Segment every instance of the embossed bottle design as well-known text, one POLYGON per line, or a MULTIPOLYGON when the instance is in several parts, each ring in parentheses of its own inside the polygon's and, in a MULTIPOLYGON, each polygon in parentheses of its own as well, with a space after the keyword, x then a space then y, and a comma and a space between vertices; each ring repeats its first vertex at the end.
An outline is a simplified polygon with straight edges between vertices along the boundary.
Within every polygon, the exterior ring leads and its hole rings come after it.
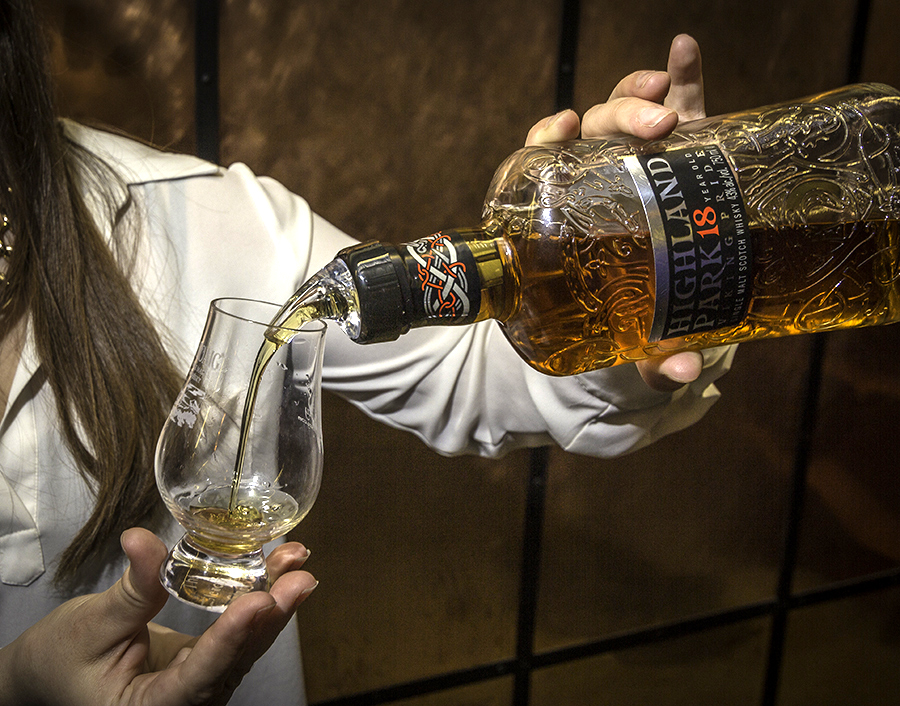
POLYGON ((344 250, 290 299, 274 322, 292 327, 306 319, 333 318, 357 342, 392 340, 413 327, 498 319, 511 344, 528 363, 547 374, 567 375, 669 352, 799 333, 894 322, 900 318, 898 218, 900 214, 900 92, 879 84, 860 84, 789 103, 686 123, 666 139, 646 144, 633 139, 586 140, 520 149, 500 166, 488 190, 480 227, 446 231, 406 245, 367 243, 344 250))

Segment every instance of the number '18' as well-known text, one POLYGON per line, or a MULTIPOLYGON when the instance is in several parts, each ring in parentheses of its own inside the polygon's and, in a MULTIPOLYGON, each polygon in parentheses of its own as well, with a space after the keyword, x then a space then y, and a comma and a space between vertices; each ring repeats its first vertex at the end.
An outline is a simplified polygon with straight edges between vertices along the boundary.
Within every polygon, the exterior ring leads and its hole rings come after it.
POLYGON ((696 231, 697 235, 704 237, 710 235, 719 235, 719 229, 717 221, 717 213, 712 207, 708 206, 703 209, 694 209, 692 216, 693 220, 698 227, 703 226, 710 226, 710 227, 696 231))

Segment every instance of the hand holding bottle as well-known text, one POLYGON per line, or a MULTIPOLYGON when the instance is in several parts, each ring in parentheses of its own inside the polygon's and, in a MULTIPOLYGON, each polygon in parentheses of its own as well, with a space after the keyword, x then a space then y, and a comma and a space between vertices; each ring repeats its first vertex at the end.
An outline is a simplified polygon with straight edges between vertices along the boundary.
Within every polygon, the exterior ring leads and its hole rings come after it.
MULTIPOLYGON (((526 145, 558 142, 582 136, 586 138, 610 136, 616 134, 631 134, 644 139, 658 139, 667 135, 681 122, 705 117, 701 54, 697 42, 690 36, 683 34, 675 37, 671 43, 667 71, 637 71, 623 78, 612 92, 607 102, 592 106, 580 121, 575 111, 567 110, 538 122, 528 133, 526 145)), ((697 379, 703 367, 702 353, 695 351, 686 351, 666 356, 654 357, 635 363, 643 379, 652 388, 663 391, 671 391, 697 379)))
POLYGON ((298 543, 286 543, 273 550, 266 561, 273 582, 270 590, 250 593, 237 598, 210 628, 196 638, 149 623, 169 597, 159 582, 158 573, 166 554, 165 546, 147 530, 133 529, 122 534, 122 545, 131 562, 122 579, 106 592, 73 598, 52 612, 0 651, 0 704, 155 704, 164 705, 189 704, 220 705, 226 703, 241 679, 293 617, 295 609, 316 585, 312 575, 299 570, 309 553, 298 543))

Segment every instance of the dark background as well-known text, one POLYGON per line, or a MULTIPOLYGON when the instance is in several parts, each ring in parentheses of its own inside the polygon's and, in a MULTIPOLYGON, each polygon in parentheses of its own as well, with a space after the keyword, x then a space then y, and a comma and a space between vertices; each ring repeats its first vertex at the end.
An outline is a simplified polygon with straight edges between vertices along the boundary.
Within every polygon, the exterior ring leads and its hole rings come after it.
MULTIPOLYGON (((900 481, 895 466, 900 385, 895 356, 900 328, 885 328, 745 345, 720 387, 724 396, 701 423, 648 449, 617 460, 600 461, 563 453, 515 453, 500 461, 438 457, 410 436, 374 424, 338 398, 326 397, 326 469, 320 500, 294 535, 314 550, 308 567, 322 583, 299 615, 310 701, 377 704, 402 697, 409 706, 456 704, 600 705, 878 705, 900 703, 900 481)), ((199 1, 218 18, 218 78, 199 82, 200 94, 220 87, 219 157, 276 177, 309 200, 313 208, 355 237, 406 241, 448 226, 474 224, 492 171, 538 119, 556 111, 561 77, 562 99, 581 111, 606 98, 620 77, 639 68, 664 68, 670 39, 679 31, 694 34, 704 51, 708 111, 712 114, 798 97, 861 79, 900 85, 900 5, 893 0, 613 1, 484 0, 199 1)), ((210 149, 195 126, 195 3, 184 0, 41 0, 55 25, 54 60, 66 115, 116 126, 167 147, 188 152, 210 149)))

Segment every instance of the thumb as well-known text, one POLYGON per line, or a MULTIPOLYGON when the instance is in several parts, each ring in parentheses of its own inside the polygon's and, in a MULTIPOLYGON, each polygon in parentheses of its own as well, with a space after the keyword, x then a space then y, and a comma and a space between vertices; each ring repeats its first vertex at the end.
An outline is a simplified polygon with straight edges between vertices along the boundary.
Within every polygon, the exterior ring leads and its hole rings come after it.
POLYGON ((168 594, 159 581, 159 570, 167 554, 166 546, 152 533, 145 529, 133 528, 123 533, 120 542, 130 562, 120 581, 101 595, 104 619, 97 624, 98 639, 113 644, 142 629, 159 612, 166 602, 168 594))

